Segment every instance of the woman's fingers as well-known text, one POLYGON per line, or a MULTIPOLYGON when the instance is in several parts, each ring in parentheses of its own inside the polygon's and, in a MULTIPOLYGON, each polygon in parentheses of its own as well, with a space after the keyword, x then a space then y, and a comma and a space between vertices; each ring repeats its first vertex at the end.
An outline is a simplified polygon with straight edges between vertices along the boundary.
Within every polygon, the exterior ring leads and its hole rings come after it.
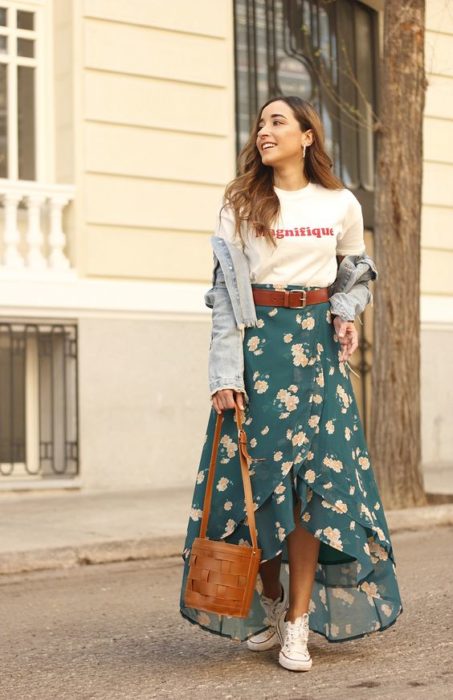
POLYGON ((212 398, 212 404, 217 413, 221 413, 223 410, 234 409, 235 407, 235 402, 237 402, 238 406, 241 410, 244 410, 244 397, 243 393, 234 391, 230 389, 223 389, 215 393, 212 398))
POLYGON ((241 392, 235 392, 234 397, 235 395, 235 400, 240 410, 244 410, 245 409, 244 402, 244 394, 241 392))

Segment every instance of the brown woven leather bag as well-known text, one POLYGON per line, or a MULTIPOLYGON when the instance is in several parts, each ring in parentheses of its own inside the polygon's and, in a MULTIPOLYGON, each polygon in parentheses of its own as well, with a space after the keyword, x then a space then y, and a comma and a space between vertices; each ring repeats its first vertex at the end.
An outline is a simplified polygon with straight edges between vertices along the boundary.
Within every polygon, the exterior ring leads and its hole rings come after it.
POLYGON ((205 538, 210 511, 218 448, 223 417, 223 412, 217 415, 214 437, 204 501, 200 535, 194 539, 191 550, 189 568, 185 591, 185 606, 199 610, 243 618, 248 616, 254 592, 261 554, 257 544, 257 535, 248 462, 250 458, 247 449, 246 435, 242 427, 241 409, 235 403, 235 412, 238 431, 238 444, 248 523, 252 546, 234 544, 205 538))

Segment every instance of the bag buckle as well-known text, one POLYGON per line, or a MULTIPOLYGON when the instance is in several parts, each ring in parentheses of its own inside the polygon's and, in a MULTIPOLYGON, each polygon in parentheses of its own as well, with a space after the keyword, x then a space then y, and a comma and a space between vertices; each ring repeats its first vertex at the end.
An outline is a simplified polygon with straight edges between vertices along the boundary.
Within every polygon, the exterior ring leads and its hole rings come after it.
POLYGON ((296 306, 292 306, 289 308, 304 308, 307 304, 306 300, 307 296, 307 291, 304 289, 293 289, 289 291, 290 296, 293 292, 297 292, 300 293, 302 302, 304 302, 300 305, 296 306))

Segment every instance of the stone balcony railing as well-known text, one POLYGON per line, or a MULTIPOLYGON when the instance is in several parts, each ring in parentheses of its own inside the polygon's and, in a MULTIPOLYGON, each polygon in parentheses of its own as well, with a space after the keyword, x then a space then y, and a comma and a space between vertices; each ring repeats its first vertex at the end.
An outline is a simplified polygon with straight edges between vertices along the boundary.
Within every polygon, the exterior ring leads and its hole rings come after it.
POLYGON ((0 179, 0 276, 19 277, 43 273, 62 273, 66 275, 75 274, 67 254, 67 243, 66 234, 63 228, 63 209, 74 199, 74 185, 52 184, 48 185, 35 182, 0 179))

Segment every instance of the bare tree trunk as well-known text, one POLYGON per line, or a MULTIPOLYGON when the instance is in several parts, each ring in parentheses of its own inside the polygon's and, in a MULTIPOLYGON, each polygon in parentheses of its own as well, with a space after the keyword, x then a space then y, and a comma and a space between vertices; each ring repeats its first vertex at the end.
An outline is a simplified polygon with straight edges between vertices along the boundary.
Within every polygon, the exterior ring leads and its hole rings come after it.
POLYGON ((380 276, 374 288, 374 349, 372 375, 372 404, 370 448, 384 507, 394 508, 425 504, 426 500, 421 469, 420 402, 420 269, 422 161, 422 128, 425 93, 424 44, 425 0, 385 0, 383 63, 380 78, 380 123, 378 131, 378 151, 374 251, 377 266, 380 276))

